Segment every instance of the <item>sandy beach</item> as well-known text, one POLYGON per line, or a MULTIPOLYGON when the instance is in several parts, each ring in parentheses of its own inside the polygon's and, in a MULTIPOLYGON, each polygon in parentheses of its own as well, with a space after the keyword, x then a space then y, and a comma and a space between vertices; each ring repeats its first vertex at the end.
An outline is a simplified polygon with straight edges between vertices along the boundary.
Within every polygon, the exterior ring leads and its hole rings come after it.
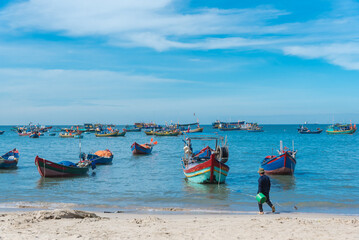
POLYGON ((120 239, 292 239, 358 239, 359 227, 359 216, 290 213, 257 215, 253 214, 219 215, 207 214, 150 214, 116 213, 100 213, 71 210, 41 210, 43 211, 20 212, 4 212, 0 214, 0 239, 120 239))

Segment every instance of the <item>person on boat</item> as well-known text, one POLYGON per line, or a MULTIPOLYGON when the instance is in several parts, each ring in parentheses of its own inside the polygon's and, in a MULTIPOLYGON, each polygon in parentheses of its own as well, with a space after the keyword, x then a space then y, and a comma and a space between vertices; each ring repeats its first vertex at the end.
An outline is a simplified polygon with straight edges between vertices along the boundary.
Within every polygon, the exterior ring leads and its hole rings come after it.
MULTIPOLYGON (((260 176, 258 180, 258 189, 257 194, 260 193, 264 194, 266 198, 266 203, 272 208, 272 212, 275 212, 275 208, 273 204, 272 204, 270 200, 269 195, 271 184, 270 179, 269 177, 265 175, 265 172, 263 168, 259 168, 259 170, 258 172, 260 176)), ((259 214, 264 214, 263 209, 263 205, 262 203, 258 203, 259 210, 259 214)))

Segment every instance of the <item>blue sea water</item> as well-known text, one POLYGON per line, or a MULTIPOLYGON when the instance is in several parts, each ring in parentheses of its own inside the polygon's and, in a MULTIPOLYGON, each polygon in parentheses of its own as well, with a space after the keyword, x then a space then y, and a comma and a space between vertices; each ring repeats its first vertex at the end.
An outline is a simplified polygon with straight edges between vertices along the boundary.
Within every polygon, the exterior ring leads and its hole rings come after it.
MULTIPOLYGON (((298 151, 296 169, 293 176, 271 176, 271 199, 279 212, 321 212, 351 214, 359 214, 359 135, 328 135, 324 132, 318 135, 298 135, 296 125, 264 125, 264 132, 249 132, 243 131, 219 132, 222 136, 227 136, 230 156, 227 165, 231 168, 225 184, 215 185, 194 184, 187 182, 182 172, 181 159, 183 152, 183 136, 173 137, 154 137, 158 142, 150 156, 133 156, 130 147, 134 141, 141 143, 149 142, 151 138, 142 132, 128 132, 125 137, 109 138, 97 138, 92 134, 85 134, 81 142, 82 151, 88 153, 109 148, 114 154, 113 165, 99 166, 86 177, 55 179, 41 178, 34 163, 36 155, 51 161, 57 162, 65 160, 77 162, 79 153, 79 140, 53 137, 46 134, 38 139, 22 137, 11 131, 9 126, 0 126, 0 130, 6 131, 0 138, 0 155, 16 147, 21 152, 17 170, 0 170, 0 208, 33 207, 69 207, 95 210, 126 210, 130 211, 165 210, 169 208, 183 208, 197 211, 228 212, 257 211, 257 203, 253 197, 257 191, 258 170, 261 161, 265 156, 275 154, 279 146, 279 141, 283 140, 284 145, 291 148, 293 140, 298 151)), ((204 133, 209 134, 219 131, 205 125, 204 133)), ((193 147, 198 149, 205 146, 200 143, 193 143, 193 147)), ((319 127, 326 129, 325 125, 316 125, 311 128, 319 127)), ((265 211, 269 211, 268 206, 264 206, 265 211)))

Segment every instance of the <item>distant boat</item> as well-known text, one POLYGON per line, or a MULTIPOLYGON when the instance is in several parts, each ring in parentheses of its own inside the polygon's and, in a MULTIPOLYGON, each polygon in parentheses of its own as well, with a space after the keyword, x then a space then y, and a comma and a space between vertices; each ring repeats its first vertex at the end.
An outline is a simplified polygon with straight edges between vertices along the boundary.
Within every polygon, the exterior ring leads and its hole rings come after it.
POLYGON ((78 139, 82 139, 84 136, 80 134, 76 134, 75 133, 74 138, 78 139))
POLYGON ((98 137, 115 137, 119 136, 118 133, 119 133, 118 130, 117 131, 109 132, 103 132, 95 133, 95 136, 98 137))
POLYGON ((141 130, 141 128, 136 128, 138 127, 130 128, 129 126, 125 126, 127 127, 123 128, 123 131, 126 132, 140 132, 141 130))
POLYGON ((298 129, 298 133, 303 134, 320 134, 323 130, 319 128, 318 128, 315 130, 311 130, 306 127, 307 126, 301 125, 298 129))
POLYGON ((76 164, 72 162, 68 161, 62 161, 58 163, 55 163, 36 156, 35 161, 35 165, 36 165, 39 172, 42 177, 73 177, 78 176, 85 175, 88 173, 89 169, 91 166, 91 162, 87 161, 76 164))
POLYGON ((355 124, 336 124, 329 126, 327 130, 325 131, 329 134, 351 134, 355 133, 356 129, 357 129, 355 124))
POLYGON ((117 132, 117 136, 125 136, 126 135, 126 131, 122 131, 124 132, 117 132))
POLYGON ((36 132, 32 132, 29 136, 31 138, 39 138, 40 137, 40 133, 36 132))
POLYGON ((107 149, 105 150, 100 150, 96 152, 93 154, 89 154, 81 153, 81 158, 83 159, 87 159, 87 160, 92 162, 97 165, 102 165, 111 164, 113 159, 113 155, 111 151, 107 149))
POLYGON ((64 138, 74 138, 75 134, 73 134, 70 132, 71 133, 67 132, 63 132, 65 133, 59 133, 59 137, 64 138))
POLYGON ((151 131, 144 131, 146 135, 155 135, 155 131, 153 130, 149 130, 151 131))
POLYGON ((8 152, 0 157, 0 168, 5 169, 12 168, 16 168, 19 158, 19 153, 17 149, 16 148, 11 151, 8 152))
POLYGON ((0 131, 0 135, 1 135, 6 131, 0 131))
POLYGON ((264 168, 266 174, 287 175, 292 175, 294 172, 296 164, 296 153, 298 152, 293 149, 291 150, 285 147, 283 150, 283 145, 281 140, 280 142, 280 149, 278 152, 279 156, 274 156, 270 155, 265 157, 265 158, 261 163, 261 167, 264 168))
POLYGON ((155 132, 154 135, 157 136, 179 136, 177 135, 181 134, 181 132, 176 130, 174 131, 163 131, 155 132))
POLYGON ((184 156, 182 159, 182 165, 184 174, 188 180, 188 181, 196 183, 224 183, 229 171, 229 167, 225 164, 228 159, 228 147, 226 146, 226 142, 223 137, 213 136, 200 136, 196 137, 189 137, 185 139, 184 156), (199 140, 205 142, 211 141, 215 141, 216 149, 213 149, 208 146, 197 152, 192 152, 192 140, 199 140))
POLYGON ((51 132, 50 134, 49 132, 49 136, 55 136, 57 134, 55 132, 51 132))
POLYGON ((31 132, 18 132, 18 135, 21 136, 29 136, 33 133, 31 132))

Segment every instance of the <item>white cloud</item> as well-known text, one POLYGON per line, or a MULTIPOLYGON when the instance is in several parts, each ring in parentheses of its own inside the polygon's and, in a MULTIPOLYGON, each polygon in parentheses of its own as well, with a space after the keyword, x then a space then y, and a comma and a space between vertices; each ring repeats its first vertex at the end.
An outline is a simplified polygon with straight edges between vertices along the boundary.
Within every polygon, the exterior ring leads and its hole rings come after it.
MULTIPOLYGON (((214 36, 223 35, 274 33, 280 31, 282 27, 267 26, 266 20, 274 19, 288 13, 268 7, 261 7, 250 9, 232 9, 228 10, 214 9, 200 9, 190 12, 183 13, 173 5, 174 0, 157 0, 153 1, 139 0, 108 0, 104 1, 94 0, 33 0, 25 2, 14 4, 0 12, 0 21, 8 25, 9 29, 24 31, 51 31, 72 37, 83 36, 104 36, 111 44, 150 47, 161 51, 171 48, 194 48, 207 49, 206 44, 213 47, 214 36), (205 38, 212 36, 210 40, 205 38), (199 38, 192 41, 191 38, 199 38)), ((216 41, 227 41, 220 37, 216 41)))
POLYGON ((331 63, 342 67, 349 70, 359 70, 359 43, 349 43, 345 44, 325 44, 314 46, 290 46, 283 49, 285 54, 297 56, 310 59, 322 58, 331 63))
POLYGON ((306 58, 319 58, 344 68, 358 70, 359 55, 355 51, 359 43, 359 4, 354 1, 334 1, 332 12, 322 13, 319 19, 314 19, 304 22, 288 22, 273 24, 274 20, 290 13, 267 6, 263 6, 247 9, 218 9, 214 8, 196 9, 181 9, 175 4, 175 0, 131 0, 32 0, 13 4, 0 11, 1 31, 35 32, 39 31, 52 32, 61 35, 72 37, 99 37, 111 45, 123 47, 143 47, 152 48, 158 51, 165 51, 171 49, 205 50, 220 49, 257 49, 273 51, 282 51, 286 54, 306 58))

